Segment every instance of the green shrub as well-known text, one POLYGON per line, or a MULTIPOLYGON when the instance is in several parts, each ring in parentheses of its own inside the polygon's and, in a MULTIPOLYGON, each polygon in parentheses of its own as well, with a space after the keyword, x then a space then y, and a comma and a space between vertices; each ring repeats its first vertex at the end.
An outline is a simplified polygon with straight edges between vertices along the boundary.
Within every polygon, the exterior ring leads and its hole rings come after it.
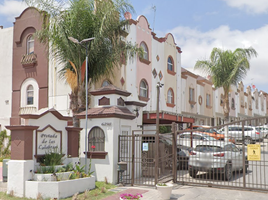
POLYGON ((47 166, 49 166, 62 165, 64 160, 64 154, 61 154, 63 153, 57 151, 57 149, 53 149, 55 150, 52 150, 46 153, 40 160, 40 165, 47 166))

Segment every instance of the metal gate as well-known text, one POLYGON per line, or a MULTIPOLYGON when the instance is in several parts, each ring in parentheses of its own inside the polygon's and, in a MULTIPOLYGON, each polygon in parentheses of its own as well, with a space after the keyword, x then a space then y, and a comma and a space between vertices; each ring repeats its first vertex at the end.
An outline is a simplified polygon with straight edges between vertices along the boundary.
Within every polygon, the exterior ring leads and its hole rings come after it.
POLYGON ((178 154, 178 162, 179 162, 177 175, 179 183, 190 185, 194 185, 216 187, 234 188, 250 190, 259 190, 268 191, 268 127, 266 122, 268 121, 266 117, 259 118, 253 118, 249 120, 244 120, 231 123, 216 127, 195 127, 195 129, 190 130, 178 131, 177 149, 180 154, 178 154), (219 139, 225 140, 220 143, 219 139))
MULTIPOLYGON (((148 134, 148 132, 152 132, 152 130, 148 131, 133 131, 131 135, 119 135, 119 144, 118 148, 119 150, 118 154, 119 161, 123 161, 127 163, 127 170, 118 173, 118 180, 124 184, 139 185, 154 185, 159 182, 166 182, 170 180, 177 180, 176 175, 176 168, 175 166, 177 162, 175 153, 176 149, 175 133, 159 134, 148 134)), ((153 130, 154 133, 157 131, 153 130)))

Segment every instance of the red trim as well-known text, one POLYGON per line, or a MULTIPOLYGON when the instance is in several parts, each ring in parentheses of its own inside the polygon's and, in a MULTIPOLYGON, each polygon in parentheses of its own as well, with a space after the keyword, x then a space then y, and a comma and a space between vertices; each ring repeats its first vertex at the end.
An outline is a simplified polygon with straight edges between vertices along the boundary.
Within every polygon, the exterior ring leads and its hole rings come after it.
MULTIPOLYGON (((161 121, 166 122, 170 122, 187 123, 194 123, 194 119, 192 118, 178 116, 174 114, 162 113, 159 114, 160 123, 161 125, 161 121)), ((143 122, 146 123, 156 123, 156 113, 144 113, 143 116, 143 122)))
POLYGON ((175 104, 171 103, 166 103, 167 107, 173 107, 171 108, 175 107, 175 104))

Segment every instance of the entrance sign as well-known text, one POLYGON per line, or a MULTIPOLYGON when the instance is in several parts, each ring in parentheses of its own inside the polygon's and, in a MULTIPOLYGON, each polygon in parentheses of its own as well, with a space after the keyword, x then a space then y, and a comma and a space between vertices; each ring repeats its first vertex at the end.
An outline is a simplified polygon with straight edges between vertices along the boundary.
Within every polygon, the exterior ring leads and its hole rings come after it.
POLYGON ((145 151, 148 151, 148 143, 143 143, 143 149, 141 150, 145 151))
POLYGON ((261 149, 260 144, 248 144, 247 147, 247 156, 249 161, 260 161, 261 159, 261 149))
POLYGON ((55 151, 60 152, 62 147, 61 148, 62 140, 61 134, 62 135, 61 131, 59 131, 55 130, 52 126, 49 125, 42 130, 37 130, 36 139, 36 154, 38 155, 42 155, 47 153, 48 152, 55 151))

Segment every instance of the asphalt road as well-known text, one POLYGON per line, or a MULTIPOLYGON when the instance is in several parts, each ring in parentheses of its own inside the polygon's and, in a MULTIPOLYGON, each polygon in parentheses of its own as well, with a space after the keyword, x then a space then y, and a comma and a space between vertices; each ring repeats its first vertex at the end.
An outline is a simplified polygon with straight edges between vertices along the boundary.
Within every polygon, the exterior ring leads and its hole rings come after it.
MULTIPOLYGON (((225 187, 233 187, 253 189, 262 190, 268 190, 268 139, 264 139, 264 142, 258 142, 255 144, 260 144, 261 148, 261 161, 249 161, 248 173, 247 171, 244 175, 242 171, 237 171, 233 173, 233 178, 229 181, 224 181, 222 175, 213 174, 209 173, 201 172, 198 173, 196 178, 191 178, 189 175, 188 170, 178 170, 177 174, 178 176, 178 181, 182 181, 187 184, 202 185, 225 187)), ((237 144, 238 148, 242 148, 242 144, 237 144)), ((247 152, 247 148, 245 145, 245 152, 247 152)))

